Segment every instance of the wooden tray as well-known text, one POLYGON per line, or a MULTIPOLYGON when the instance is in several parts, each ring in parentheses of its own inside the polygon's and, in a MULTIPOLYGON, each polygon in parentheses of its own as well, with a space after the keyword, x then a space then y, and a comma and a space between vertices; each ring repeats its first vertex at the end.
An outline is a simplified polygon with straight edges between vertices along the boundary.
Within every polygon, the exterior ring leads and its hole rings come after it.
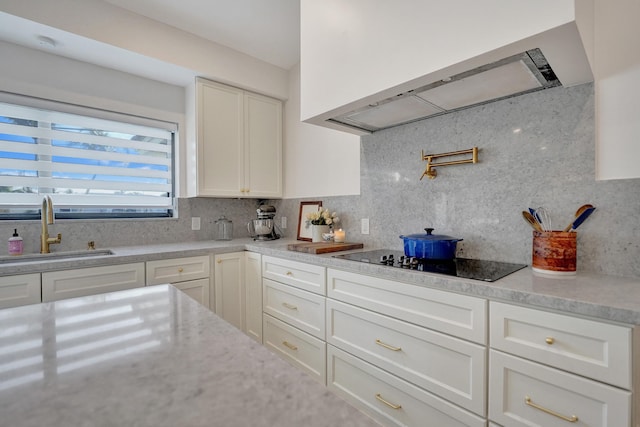
POLYGON ((317 242, 315 243, 309 242, 304 243, 288 244, 287 248, 288 250, 314 254, 319 254, 363 248, 363 243, 351 243, 317 242))

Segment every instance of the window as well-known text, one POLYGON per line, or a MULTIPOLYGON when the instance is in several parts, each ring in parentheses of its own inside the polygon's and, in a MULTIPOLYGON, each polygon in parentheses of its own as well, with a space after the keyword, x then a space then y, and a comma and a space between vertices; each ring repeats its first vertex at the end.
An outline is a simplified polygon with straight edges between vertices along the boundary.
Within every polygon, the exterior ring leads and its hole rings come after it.
POLYGON ((0 218, 23 219, 39 216, 39 211, 44 195, 50 195, 54 201, 58 218, 123 217, 147 217, 172 216, 174 209, 173 148, 177 125, 82 108, 83 113, 94 113, 94 117, 72 113, 5 103, 0 102, 0 218), (116 116, 117 120, 97 117, 102 116, 116 116))

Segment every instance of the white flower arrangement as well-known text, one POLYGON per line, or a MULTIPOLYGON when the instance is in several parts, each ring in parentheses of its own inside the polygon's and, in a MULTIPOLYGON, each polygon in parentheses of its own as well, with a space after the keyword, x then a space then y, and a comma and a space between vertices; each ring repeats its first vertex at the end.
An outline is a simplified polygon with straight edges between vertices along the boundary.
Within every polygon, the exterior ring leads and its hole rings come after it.
POLYGON ((307 227, 309 224, 316 225, 327 225, 331 226, 336 223, 340 221, 339 217, 338 217, 336 212, 331 213, 328 209, 321 209, 315 212, 311 212, 306 215, 307 223, 307 227))

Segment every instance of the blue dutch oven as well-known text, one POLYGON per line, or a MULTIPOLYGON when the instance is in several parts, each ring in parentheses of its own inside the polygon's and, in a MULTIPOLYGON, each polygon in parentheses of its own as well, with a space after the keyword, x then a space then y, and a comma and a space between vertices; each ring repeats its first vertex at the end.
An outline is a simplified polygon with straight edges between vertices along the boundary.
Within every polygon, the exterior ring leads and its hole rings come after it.
POLYGON ((457 242, 464 240, 443 235, 432 235, 434 228, 425 228, 426 234, 414 234, 406 236, 399 236, 404 242, 404 250, 405 256, 425 259, 446 260, 450 260, 455 258, 456 252, 457 242))

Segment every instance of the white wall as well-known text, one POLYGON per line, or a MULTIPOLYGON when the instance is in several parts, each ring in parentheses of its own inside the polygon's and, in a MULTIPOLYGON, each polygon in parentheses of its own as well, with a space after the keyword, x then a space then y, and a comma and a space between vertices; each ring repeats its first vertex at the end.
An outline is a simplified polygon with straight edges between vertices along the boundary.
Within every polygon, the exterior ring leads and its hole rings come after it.
MULTIPOLYGON (((287 99, 288 81, 287 71, 231 49, 169 26, 122 9, 100 0, 0 0, 0 10, 12 15, 20 17, 93 40, 130 51, 151 58, 191 70, 197 75, 229 84, 281 99, 287 99)), ((118 58, 112 58, 116 63, 118 58)))
POLYGON ((285 141, 283 149, 285 170, 284 175, 284 198, 301 198, 360 194, 360 137, 342 132, 300 122, 300 67, 297 66, 290 70, 289 85, 290 98, 285 105, 285 141))
POLYGON ((640 27, 637 22, 640 12, 640 3, 636 0, 611 0, 606 2, 596 1, 594 72, 595 76, 596 128, 596 179, 623 179, 640 177, 640 119, 639 115, 640 109, 640 27))

